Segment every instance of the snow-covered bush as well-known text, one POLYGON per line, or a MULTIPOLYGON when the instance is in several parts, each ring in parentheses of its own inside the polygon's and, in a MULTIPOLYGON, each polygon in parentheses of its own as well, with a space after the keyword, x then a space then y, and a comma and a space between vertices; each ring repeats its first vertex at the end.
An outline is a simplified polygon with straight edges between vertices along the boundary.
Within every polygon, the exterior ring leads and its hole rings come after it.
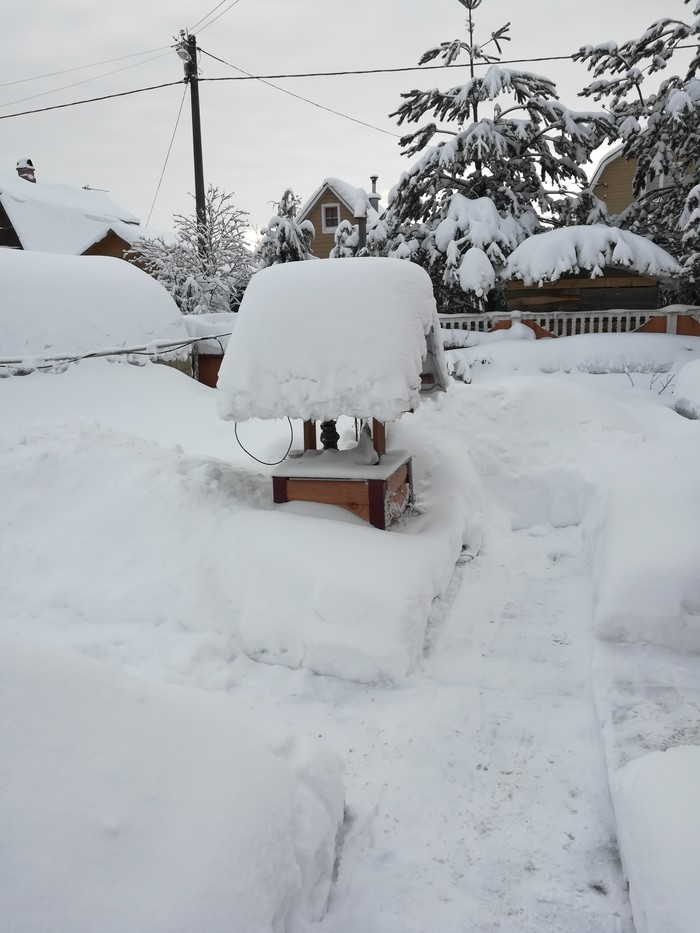
POLYGON ((252 273, 252 256, 245 237, 248 227, 247 214, 233 205, 233 195, 210 185, 206 193, 204 222, 200 225, 196 216, 175 215, 175 238, 138 239, 128 256, 131 261, 141 266, 169 291, 183 314, 197 314, 211 312, 227 312, 236 309, 252 273))

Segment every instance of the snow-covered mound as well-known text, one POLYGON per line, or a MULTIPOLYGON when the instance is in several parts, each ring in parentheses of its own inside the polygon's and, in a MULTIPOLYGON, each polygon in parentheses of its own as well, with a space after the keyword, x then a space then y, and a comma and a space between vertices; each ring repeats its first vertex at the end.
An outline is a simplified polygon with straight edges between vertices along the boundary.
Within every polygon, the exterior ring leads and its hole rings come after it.
POLYGON ((342 783, 337 759, 310 742, 291 742, 278 754, 235 721, 231 699, 182 687, 152 685, 111 671, 99 662, 35 642, 2 637, 0 655, 0 745, 2 749, 0 811, 3 841, 0 857, 0 912, 6 927, 27 933, 54 933, 147 931, 151 933, 303 933, 324 914, 333 872, 336 840, 343 813, 342 783))
POLYGON ((700 360, 694 360, 682 367, 677 376, 674 393, 676 401, 675 406, 677 411, 687 417, 696 419, 700 417, 700 360))
POLYGON ((606 266, 617 266, 657 278, 665 278, 681 272, 681 268, 672 256, 646 238, 621 229, 600 224, 565 227, 532 236, 522 242, 509 256, 502 274, 503 279, 522 279, 526 285, 541 284, 546 281, 556 281, 563 275, 575 275, 582 271, 590 272, 591 278, 601 276, 606 266))
POLYGON ((238 315, 236 337, 225 354, 218 380, 220 395, 219 410, 222 417, 239 421, 288 417, 319 420, 345 415, 391 421, 419 405, 420 378, 428 332, 435 330, 437 367, 444 369, 436 308, 431 281, 426 272, 415 264, 387 258, 358 258, 281 264, 257 272, 246 290, 238 315))
POLYGON ((594 374, 627 373, 667 373, 700 353, 700 338, 660 334, 596 334, 523 341, 508 339, 509 329, 488 334, 489 338, 501 333, 505 336, 494 340, 480 341, 474 346, 447 351, 447 357, 453 362, 455 376, 466 381, 473 381, 487 366, 489 378, 525 373, 584 372, 594 374))
POLYGON ((0 358, 25 360, 24 370, 38 364, 42 359, 153 344, 159 342, 187 340, 188 336, 180 312, 168 292, 150 276, 130 263, 110 257, 66 256, 6 249, 0 251, 0 276, 4 297, 0 305, 0 358))
POLYGON ((631 762, 613 776, 611 789, 615 806, 620 846, 637 933, 691 933, 697 929, 700 916, 700 886, 697 879, 700 859, 700 746, 682 746, 646 755, 631 762))

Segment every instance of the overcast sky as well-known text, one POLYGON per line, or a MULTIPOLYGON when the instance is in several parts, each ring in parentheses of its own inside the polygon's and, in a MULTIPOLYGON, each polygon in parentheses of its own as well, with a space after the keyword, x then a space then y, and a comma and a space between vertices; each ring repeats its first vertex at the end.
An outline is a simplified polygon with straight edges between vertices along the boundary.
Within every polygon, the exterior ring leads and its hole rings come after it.
MULTIPOLYGON (((120 0, 119 4, 96 3, 92 0, 33 0, 32 4, 8 3, 3 15, 5 43, 0 82, 0 115, 182 79, 182 63, 170 46, 181 28, 192 29, 202 50, 254 75, 414 66, 424 50, 442 41, 464 36, 465 10, 457 0, 242 0, 217 6, 218 0, 120 0), (23 80, 122 57, 119 61, 36 80, 23 80), (196 22, 214 9, 213 16, 194 29, 196 22)), ((383 197, 408 165, 398 150, 399 129, 389 114, 399 105, 401 92, 415 88, 446 87, 456 83, 455 73, 417 71, 401 74, 276 80, 281 88, 376 127, 371 128, 334 115, 256 81, 200 82, 205 180, 235 194, 235 202, 249 213, 252 225, 263 226, 286 186, 305 199, 329 175, 369 189, 369 176, 377 173, 383 197)), ((18 158, 32 157, 39 180, 108 189, 114 198, 146 221, 154 198, 185 87, 180 85, 126 97, 1 121, 0 171, 13 171, 18 158)), ((485 0, 477 12, 477 37, 487 38, 491 30, 510 20, 512 40, 503 53, 506 60, 568 54, 583 44, 634 37, 656 18, 689 13, 681 0, 630 0, 624 4, 603 0, 575 3, 570 0, 485 0)), ((194 212, 191 124, 188 93, 150 225, 170 229, 173 213, 194 212)), ((521 66, 554 79, 566 104, 583 109, 590 105, 575 96, 588 77, 584 67, 564 60, 521 66)), ((240 73, 203 54, 200 59, 200 78, 233 77, 240 73)))

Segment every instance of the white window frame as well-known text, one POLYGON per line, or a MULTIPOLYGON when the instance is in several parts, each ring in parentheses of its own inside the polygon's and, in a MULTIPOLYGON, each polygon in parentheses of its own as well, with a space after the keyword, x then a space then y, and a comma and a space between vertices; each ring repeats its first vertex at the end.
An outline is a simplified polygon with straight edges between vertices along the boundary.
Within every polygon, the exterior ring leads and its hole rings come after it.
POLYGON ((321 205, 322 233, 334 233, 341 221, 340 208, 340 204, 336 202, 326 202, 321 205), (327 225, 326 220, 326 208, 335 208, 337 212, 338 222, 336 225, 332 226, 327 225))

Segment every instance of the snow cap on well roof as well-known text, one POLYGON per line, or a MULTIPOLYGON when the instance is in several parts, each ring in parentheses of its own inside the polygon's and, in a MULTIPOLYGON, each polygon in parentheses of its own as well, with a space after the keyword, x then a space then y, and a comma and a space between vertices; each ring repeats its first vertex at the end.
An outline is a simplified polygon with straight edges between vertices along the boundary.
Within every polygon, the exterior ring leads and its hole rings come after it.
MULTIPOLYGON (((388 258, 350 258, 280 264, 255 273, 241 303, 235 335, 225 354, 218 381, 220 416, 233 420, 295 418, 322 420, 342 415, 391 421, 418 405, 423 360, 427 351, 426 338, 432 329, 438 335, 439 325, 431 280, 423 269, 412 263, 388 258)), ((445 371, 444 357, 438 336, 435 351, 437 368, 445 371)))
POLYGON ((2 174, 0 178, 0 200, 15 230, 24 249, 78 255, 103 238, 116 222, 141 230, 138 217, 115 202, 104 192, 58 184, 33 183, 16 175, 2 174))
POLYGON ((65 256, 0 248, 0 278, 3 288, 3 300, 0 304, 0 359, 22 359, 28 357, 50 358, 66 355, 77 355, 107 349, 144 345, 159 340, 185 341, 189 338, 180 313, 169 293, 149 275, 121 259, 102 257, 65 256))

